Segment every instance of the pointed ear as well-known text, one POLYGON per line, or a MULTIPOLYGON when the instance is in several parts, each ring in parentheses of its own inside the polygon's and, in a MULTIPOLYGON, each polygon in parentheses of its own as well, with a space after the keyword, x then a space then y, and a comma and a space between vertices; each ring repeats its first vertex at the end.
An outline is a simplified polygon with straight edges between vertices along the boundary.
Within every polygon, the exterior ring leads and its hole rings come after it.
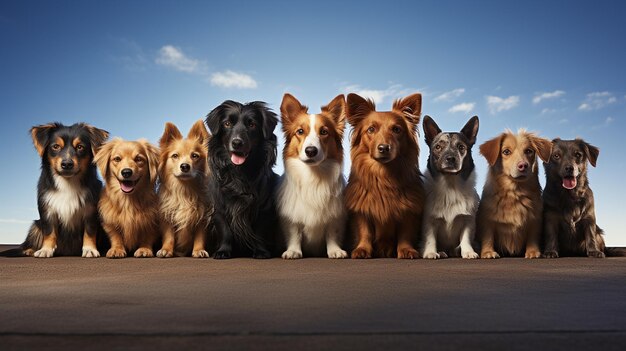
POLYGON ((420 93, 416 93, 408 96, 404 98, 394 101, 392 108, 392 110, 400 113, 404 115, 410 123, 414 125, 418 125, 420 121, 421 112, 422 104, 422 97, 420 93))
POLYGON ((142 145, 144 149, 148 162, 150 177, 151 184, 155 184, 157 179, 158 174, 159 160, 159 149, 150 143, 145 139, 138 139, 138 143, 142 145))
POLYGON ((97 151, 108 138, 110 133, 105 130, 100 129, 87 124, 83 125, 88 131, 90 138, 90 142, 92 150, 92 154, 95 155, 97 151))
POLYGON ((536 151, 539 158, 545 162, 549 162, 553 143, 550 140, 535 136, 530 137, 532 146, 536 151))
POLYGON ((440 133, 441 133, 441 130, 435 122, 430 116, 426 115, 424 118, 423 122, 423 126, 426 144, 430 146, 436 136, 440 133))
POLYGON ((346 113, 348 122, 353 126, 355 126, 371 112, 375 111, 375 105, 373 101, 369 99, 365 99, 358 95, 353 93, 349 93, 347 97, 347 108, 346 113))
POLYGON ((181 133, 177 127, 172 123, 168 122, 166 122, 164 132, 162 136, 159 141, 159 143, 160 147, 164 147, 169 144, 173 141, 182 139, 183 137, 181 133))
POLYGON ((208 132, 203 121, 199 120, 194 123, 188 134, 187 138, 191 139, 195 139, 199 141, 199 143, 203 145, 207 144, 208 140, 210 137, 208 132))
POLYGON ((330 114, 337 127, 340 136, 343 136, 343 133, 345 126, 346 103, 344 94, 340 94, 333 99, 328 105, 322 106, 321 111, 330 114))
POLYGON ((103 180, 107 182, 108 175, 109 171, 109 163, 112 151, 115 147, 122 139, 116 138, 112 140, 101 145, 96 151, 93 162, 99 170, 103 180))
POLYGON ((593 167, 597 167, 596 166, 597 159, 599 155, 599 148, 596 147, 582 140, 580 140, 583 144, 586 155, 590 163, 593 167))
POLYGON ((499 158, 501 145, 505 134, 498 135, 499 136, 487 141, 481 145, 480 144, 479 150, 480 154, 485 157, 490 166, 493 166, 499 158))
POLYGON ((293 95, 287 93, 284 94, 280 109, 281 113, 281 119, 283 124, 287 124, 293 120, 299 113, 307 113, 308 109, 307 107, 302 105, 293 95))
POLYGON ((48 146, 50 137, 53 131, 62 126, 61 124, 57 123, 48 123, 50 124, 34 126, 30 129, 30 133, 32 138, 33 143, 39 155, 43 157, 45 150, 48 146))
POLYGON ((465 125, 460 132, 462 134, 469 140, 471 146, 475 144, 478 131, 479 127, 479 120, 477 116, 473 116, 465 125))

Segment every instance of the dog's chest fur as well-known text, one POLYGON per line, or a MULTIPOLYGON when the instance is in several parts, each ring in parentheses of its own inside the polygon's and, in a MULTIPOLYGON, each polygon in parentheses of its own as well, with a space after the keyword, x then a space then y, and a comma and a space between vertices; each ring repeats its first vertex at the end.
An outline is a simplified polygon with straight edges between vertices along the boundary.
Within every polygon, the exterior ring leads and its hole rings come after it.
POLYGON ((47 212, 48 220, 53 222, 58 220, 61 225, 69 230, 79 230, 82 226, 86 204, 89 194, 89 189, 80 185, 80 180, 69 180, 57 175, 53 175, 55 185, 56 189, 47 190, 43 196, 43 200, 47 205, 47 212))
POLYGON ((460 215, 471 216, 475 216, 478 204, 478 195, 475 189, 476 178, 474 170, 465 181, 460 175, 447 175, 439 174, 434 177, 428 169, 425 175, 425 188, 427 199, 425 211, 425 217, 427 220, 432 219, 442 219, 446 222, 448 231, 449 231, 455 218, 460 215))

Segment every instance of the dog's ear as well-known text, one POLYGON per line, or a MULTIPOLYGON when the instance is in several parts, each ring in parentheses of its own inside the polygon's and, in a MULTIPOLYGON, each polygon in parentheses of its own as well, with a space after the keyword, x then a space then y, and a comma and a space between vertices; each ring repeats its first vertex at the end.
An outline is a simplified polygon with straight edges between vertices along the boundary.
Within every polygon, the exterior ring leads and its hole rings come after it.
POLYGON ((262 130, 264 139, 269 140, 274 135, 274 131, 278 122, 278 118, 276 114, 269 108, 268 108, 266 102, 256 101, 249 104, 258 109, 261 113, 263 117, 263 122, 262 130))
POLYGON ((328 105, 322 106, 321 111, 330 114, 337 127, 337 131, 340 137, 343 137, 343 133, 345 128, 345 116, 346 104, 345 97, 342 93, 333 99, 328 105))
POLYGON ((92 152, 94 156, 97 152, 97 151, 108 138, 109 136, 109 132, 105 130, 97 128, 87 124, 84 124, 84 126, 87 130, 89 135, 92 152))
POLYGON ((426 144, 430 146, 436 136, 440 133, 441 133, 441 130, 436 123, 430 116, 426 115, 424 118, 423 122, 423 126, 426 144))
POLYGON ((419 125, 421 113, 422 105, 422 95, 419 93, 415 93, 404 98, 395 100, 392 107, 392 110, 401 113, 411 124, 415 126, 419 125))
POLYGON ((353 93, 349 93, 347 97, 347 109, 346 111, 348 123, 354 127, 370 113, 375 111, 375 106, 374 102, 370 99, 365 99, 358 95, 353 93))
POLYGON ((203 121, 199 120, 194 123, 188 134, 187 138, 191 139, 195 139, 199 141, 198 142, 204 146, 206 146, 210 137, 210 136, 207 130, 203 121))
POLYGON ((112 139, 112 140, 101 145, 96 151, 93 162, 99 170, 103 180, 107 182, 108 175, 109 171, 109 163, 112 151, 115 147, 122 139, 117 138, 112 139))
POLYGON ((44 153, 49 144, 50 140, 50 136, 52 132, 63 125, 59 123, 50 123, 48 124, 35 126, 30 129, 30 133, 32 138, 33 143, 39 155, 43 156, 44 153))
POLYGON ((531 144, 536 151, 539 158, 545 162, 549 162, 552 149, 552 143, 550 140, 532 135, 528 137, 530 138, 531 144))
POLYGON ((282 102, 280 108, 281 114, 281 118, 283 125, 287 125, 300 113, 308 113, 308 108, 300 103, 294 96, 286 92, 283 97, 282 102))
POLYGON ((490 166, 496 165, 495 164, 499 158, 502 141, 505 135, 504 133, 480 145, 479 150, 480 154, 484 156, 490 166))
POLYGON ((600 149, 586 142, 581 139, 579 139, 583 146, 583 149, 590 163, 593 167, 596 167, 597 158, 598 158, 600 149))
POLYGON ((221 121, 228 108, 241 108, 241 104, 231 100, 227 100, 215 108, 207 115, 205 120, 207 125, 209 128, 210 132, 214 135, 218 133, 220 128, 221 121))
POLYGON ((460 133, 464 135, 468 140, 470 142, 470 146, 473 146, 475 144, 477 135, 479 128, 479 121, 478 116, 473 116, 465 125, 462 129, 460 133))
POLYGON ((143 146, 146 156, 148 160, 148 164, 151 184, 155 185, 157 178, 158 174, 159 162, 159 149, 153 145, 145 139, 140 139, 136 142, 143 146))
POLYGON ((168 122, 166 122, 164 131, 159 141, 159 146, 162 148, 166 146, 175 140, 179 140, 183 138, 182 134, 181 133, 177 127, 172 123, 168 122))

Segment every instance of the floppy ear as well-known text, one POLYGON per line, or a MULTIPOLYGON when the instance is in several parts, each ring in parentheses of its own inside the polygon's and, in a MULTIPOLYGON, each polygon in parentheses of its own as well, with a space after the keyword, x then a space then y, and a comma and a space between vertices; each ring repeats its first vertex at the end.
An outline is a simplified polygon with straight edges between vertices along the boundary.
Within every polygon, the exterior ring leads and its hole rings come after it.
POLYGON ((206 146, 209 138, 210 138, 210 136, 207 130, 203 121, 199 120, 194 123, 194 124, 190 130, 187 137, 189 139, 194 139, 198 140, 201 145, 206 146))
POLYGON ((462 134, 469 140, 471 146, 475 144, 477 135, 479 128, 479 121, 478 116, 473 116, 465 125, 460 132, 462 134))
POLYGON ((426 144, 430 146, 436 136, 440 133, 441 133, 441 130, 435 122, 430 116, 426 115, 424 118, 423 122, 423 126, 425 137, 426 144))
POLYGON ((422 97, 420 93, 415 93, 404 98, 394 101, 392 108, 392 110, 403 114, 408 121, 415 126, 419 125, 420 120, 422 104, 422 97))
POLYGON ((295 97, 288 93, 285 93, 280 108, 281 114, 281 118, 283 126, 290 123, 299 113, 307 113, 308 109, 307 107, 302 105, 295 97))
POLYGON ((112 151, 117 144, 122 140, 118 138, 117 138, 105 143, 99 147, 96 151, 93 162, 99 170, 103 180, 107 182, 108 175, 109 169, 109 163, 112 151))
POLYGON ((39 155, 43 156, 46 148, 47 148, 50 141, 49 139, 52 132, 63 125, 59 123, 48 123, 50 124, 34 126, 30 130, 33 143, 39 155))
POLYGON ((166 146, 175 140, 179 140, 183 138, 182 135, 179 130, 173 123, 167 122, 166 121, 164 132, 162 136, 159 141, 159 146, 162 148, 166 146))
POLYGON ((145 139, 138 139, 138 143, 142 145, 145 151, 148 162, 150 177, 151 184, 155 184, 157 179, 158 174, 159 160, 159 149, 150 143, 145 139))
POLYGON ((256 101, 249 104, 260 110, 263 116, 263 124, 262 128, 264 139, 271 139, 272 136, 274 136, 274 131, 278 122, 277 115, 269 108, 268 108, 266 103, 260 101, 256 101))
POLYGON ((535 136, 531 136, 530 138, 532 146, 536 149, 538 157, 545 162, 549 162, 552 148, 552 142, 547 139, 535 136))
POLYGON ((95 155, 97 151, 101 146, 109 137, 109 132, 105 130, 94 127, 88 124, 84 124, 84 126, 87 130, 89 135, 92 152, 93 155, 95 155))
POLYGON ((227 100, 215 108, 207 115, 205 120, 207 125, 209 128, 210 132, 214 135, 218 133, 220 128, 221 120, 227 108, 232 107, 239 107, 240 109, 240 104, 231 100, 227 100))
POLYGON ((480 154, 484 156, 491 167, 495 164, 499 157, 502 140, 505 134, 498 135, 499 136, 487 141, 481 145, 480 144, 479 150, 480 154))
POLYGON ((330 114, 333 120, 336 124, 338 133, 341 138, 344 132, 345 124, 345 114, 346 106, 345 97, 342 93, 333 99, 328 105, 322 106, 321 111, 330 114))
POLYGON ((365 99, 358 95, 353 93, 349 93, 347 97, 347 119, 350 125, 355 126, 371 112, 375 111, 375 106, 374 102, 370 99, 365 99))
POLYGON ((596 147, 582 140, 580 140, 583 144, 586 155, 590 163, 593 167, 597 167, 596 166, 597 159, 599 155, 599 148, 596 147))

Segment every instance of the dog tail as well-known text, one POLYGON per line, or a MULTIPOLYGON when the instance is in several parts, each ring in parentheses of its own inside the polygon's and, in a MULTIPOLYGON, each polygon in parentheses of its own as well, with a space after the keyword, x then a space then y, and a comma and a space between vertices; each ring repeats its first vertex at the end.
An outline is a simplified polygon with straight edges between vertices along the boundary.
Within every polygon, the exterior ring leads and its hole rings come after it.
POLYGON ((605 250, 605 255, 608 257, 626 257, 626 247, 606 247, 605 250))
POLYGON ((7 250, 0 252, 0 257, 20 257, 31 256, 33 252, 41 248, 43 241, 43 236, 42 225, 40 220, 35 220, 29 229, 29 231, 24 243, 21 244, 19 248, 15 248, 7 250))
POLYGON ((21 248, 12 248, 14 249, 10 249, 0 252, 0 257, 25 257, 24 250, 21 248))

